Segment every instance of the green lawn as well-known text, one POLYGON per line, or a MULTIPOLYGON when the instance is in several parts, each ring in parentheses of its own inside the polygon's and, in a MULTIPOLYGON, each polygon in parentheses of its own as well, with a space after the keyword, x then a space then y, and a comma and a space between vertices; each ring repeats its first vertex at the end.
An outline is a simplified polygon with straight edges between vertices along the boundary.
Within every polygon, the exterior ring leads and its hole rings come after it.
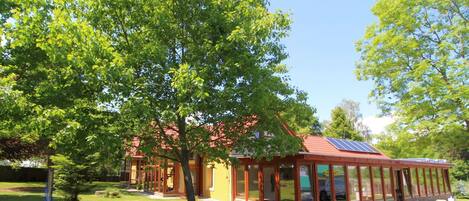
MULTIPOLYGON (((94 182, 94 187, 90 191, 85 193, 80 196, 81 201, 156 201, 153 199, 151 199, 144 195, 137 193, 133 193, 127 192, 123 189, 119 187, 118 183, 112 182, 94 182), (107 198, 94 195, 95 190, 104 190, 107 188, 112 188, 119 189, 121 193, 121 198, 107 198)), ((43 193, 45 184, 40 182, 0 182, 0 201, 43 201, 44 191, 43 193)), ((55 200, 60 201, 60 195, 57 193, 54 194, 57 196, 55 200)), ((184 201, 181 199, 173 200, 169 200, 165 199, 165 201, 184 201)))

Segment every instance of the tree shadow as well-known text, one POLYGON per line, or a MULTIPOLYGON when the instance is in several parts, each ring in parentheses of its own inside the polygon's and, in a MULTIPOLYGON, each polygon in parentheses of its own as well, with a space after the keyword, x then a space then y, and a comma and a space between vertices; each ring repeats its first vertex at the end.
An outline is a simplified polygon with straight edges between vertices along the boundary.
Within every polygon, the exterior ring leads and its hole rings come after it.
POLYGON ((0 191, 3 192, 29 192, 33 193, 42 192, 44 191, 44 187, 14 187, 12 188, 0 188, 0 191))
POLYGON ((40 195, 0 195, 0 200, 3 201, 42 201, 44 200, 44 196, 40 195))

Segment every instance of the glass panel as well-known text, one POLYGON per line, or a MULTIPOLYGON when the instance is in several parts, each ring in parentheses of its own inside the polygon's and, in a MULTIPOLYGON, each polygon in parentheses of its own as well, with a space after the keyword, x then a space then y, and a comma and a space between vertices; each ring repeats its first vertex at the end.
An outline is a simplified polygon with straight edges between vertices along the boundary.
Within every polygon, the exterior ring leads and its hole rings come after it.
POLYGON ((383 201, 383 194, 381 176, 381 171, 380 167, 372 167, 373 175, 373 185, 375 201, 383 201))
POLYGON ((249 199, 251 201, 255 201, 259 200, 259 194, 258 171, 258 165, 249 165, 248 167, 249 177, 249 181, 248 179, 249 185, 249 195, 248 193, 249 199))
POLYGON ((244 171, 245 167, 244 165, 236 168, 236 198, 245 199, 245 186, 244 171))
POLYGON ((360 167, 360 171, 362 187, 362 201, 372 201, 371 183, 370 179, 370 175, 369 168, 367 167, 360 167))
POLYGON ((448 170, 446 169, 444 170, 443 171, 444 180, 445 182, 446 192, 450 193, 450 186, 448 174, 448 170))
POLYGON ((263 167, 263 176, 264 180, 263 184, 264 188, 264 199, 268 201, 274 201, 275 199, 275 172, 273 167, 263 167))
POLYGON ((167 192, 172 192, 174 189, 174 177, 175 173, 174 166, 171 166, 167 168, 167 192))
POLYGON ((412 193, 413 197, 418 197, 418 191, 417 174, 416 169, 413 168, 409 170, 411 170, 411 179, 412 189, 412 193))
POLYGON ((314 200, 313 185, 314 187, 313 180, 313 179, 311 175, 311 166, 309 165, 300 165, 300 184, 301 200, 304 201, 312 201, 314 200))
POLYGON ((438 177, 440 190, 440 194, 444 194, 444 187, 443 183, 444 181, 442 176, 442 172, 441 169, 437 169, 438 171, 438 177))
POLYGON ((432 178, 434 193, 436 195, 438 195, 438 184, 436 178, 436 169, 432 169, 432 178))
POLYGON ((345 179, 344 166, 338 165, 334 165, 333 167, 334 181, 335 197, 337 201, 346 201, 346 192, 345 179))
POLYGON ((393 194, 392 196, 393 191, 391 181, 392 183, 390 173, 390 168, 383 168, 384 187, 385 193, 386 193, 385 198, 386 201, 392 201, 393 199, 393 194))
MULTIPOLYGON (((195 167, 190 169, 192 181, 195 193, 196 192, 198 192, 197 177, 197 171, 195 167)), ((163 169, 161 169, 161 178, 163 178, 163 169)), ((163 184, 163 179, 161 179, 161 187, 163 184)), ((243 178, 244 180, 244 177, 243 178)), ((244 188, 243 189, 244 191, 244 188)))
POLYGON ((424 178, 423 169, 419 168, 417 169, 418 171, 419 185, 420 191, 420 195, 421 197, 425 197, 426 196, 425 191, 425 187, 424 178))
POLYGON ((213 189, 214 187, 214 176, 215 178, 214 171, 214 167, 208 167, 208 174, 207 172, 209 180, 207 181, 209 185, 208 185, 210 189, 213 189))
POLYGON ((444 182, 444 176, 443 169, 439 169, 439 178, 441 186, 441 190, 440 188, 441 194, 445 194, 446 193, 445 190, 446 190, 445 188, 446 186, 444 182))
POLYGON ((425 170, 425 173, 427 185, 428 196, 431 196, 433 193, 432 183, 429 169, 427 167, 425 170))
POLYGON ((360 201, 359 194, 358 177, 357 170, 356 166, 348 166, 348 171, 349 181, 348 179, 349 185, 349 193, 350 201, 360 201))
POLYGON ((318 188, 320 201, 330 201, 331 199, 331 190, 329 172, 329 165, 317 165, 317 170, 318 188))
POLYGON ((405 168, 404 170, 403 168, 403 185, 404 197, 407 198, 411 198, 412 194, 411 181, 410 169, 409 168, 405 168))
POLYGON ((281 165, 280 168, 280 200, 283 201, 294 201, 295 199, 294 177, 294 169, 293 165, 281 165))

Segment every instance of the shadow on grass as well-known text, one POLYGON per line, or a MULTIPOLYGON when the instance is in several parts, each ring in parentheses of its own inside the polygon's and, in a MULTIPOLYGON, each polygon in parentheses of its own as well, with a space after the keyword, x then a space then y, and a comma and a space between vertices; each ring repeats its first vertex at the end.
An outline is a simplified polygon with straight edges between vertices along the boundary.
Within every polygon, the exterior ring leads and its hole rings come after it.
POLYGON ((0 200, 3 201, 40 201, 44 200, 44 197, 41 195, 0 195, 0 200))
POLYGON ((42 192, 44 191, 44 187, 15 187, 11 188, 0 188, 0 192, 32 192, 30 193, 42 192))

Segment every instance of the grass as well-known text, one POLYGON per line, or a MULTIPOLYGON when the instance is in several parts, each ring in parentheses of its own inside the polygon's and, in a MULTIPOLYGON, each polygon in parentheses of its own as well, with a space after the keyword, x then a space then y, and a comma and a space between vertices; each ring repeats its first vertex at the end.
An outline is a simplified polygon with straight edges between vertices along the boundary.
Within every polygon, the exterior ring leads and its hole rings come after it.
MULTIPOLYGON (((128 192, 124 189, 120 187, 118 182, 94 182, 92 187, 89 191, 84 193, 80 195, 80 200, 83 201, 155 201, 155 199, 151 199, 144 195, 138 193, 134 193, 128 192), (104 190, 109 188, 116 189, 120 191, 121 198, 107 198, 99 196, 94 195, 95 190, 104 190)), ((0 182, 0 201, 44 201, 44 191, 45 183, 37 182, 0 182)), ((55 193, 54 200, 60 201, 61 197, 59 193, 55 193)), ((170 200, 165 199, 165 201, 183 201, 182 199, 178 199, 170 200)))

